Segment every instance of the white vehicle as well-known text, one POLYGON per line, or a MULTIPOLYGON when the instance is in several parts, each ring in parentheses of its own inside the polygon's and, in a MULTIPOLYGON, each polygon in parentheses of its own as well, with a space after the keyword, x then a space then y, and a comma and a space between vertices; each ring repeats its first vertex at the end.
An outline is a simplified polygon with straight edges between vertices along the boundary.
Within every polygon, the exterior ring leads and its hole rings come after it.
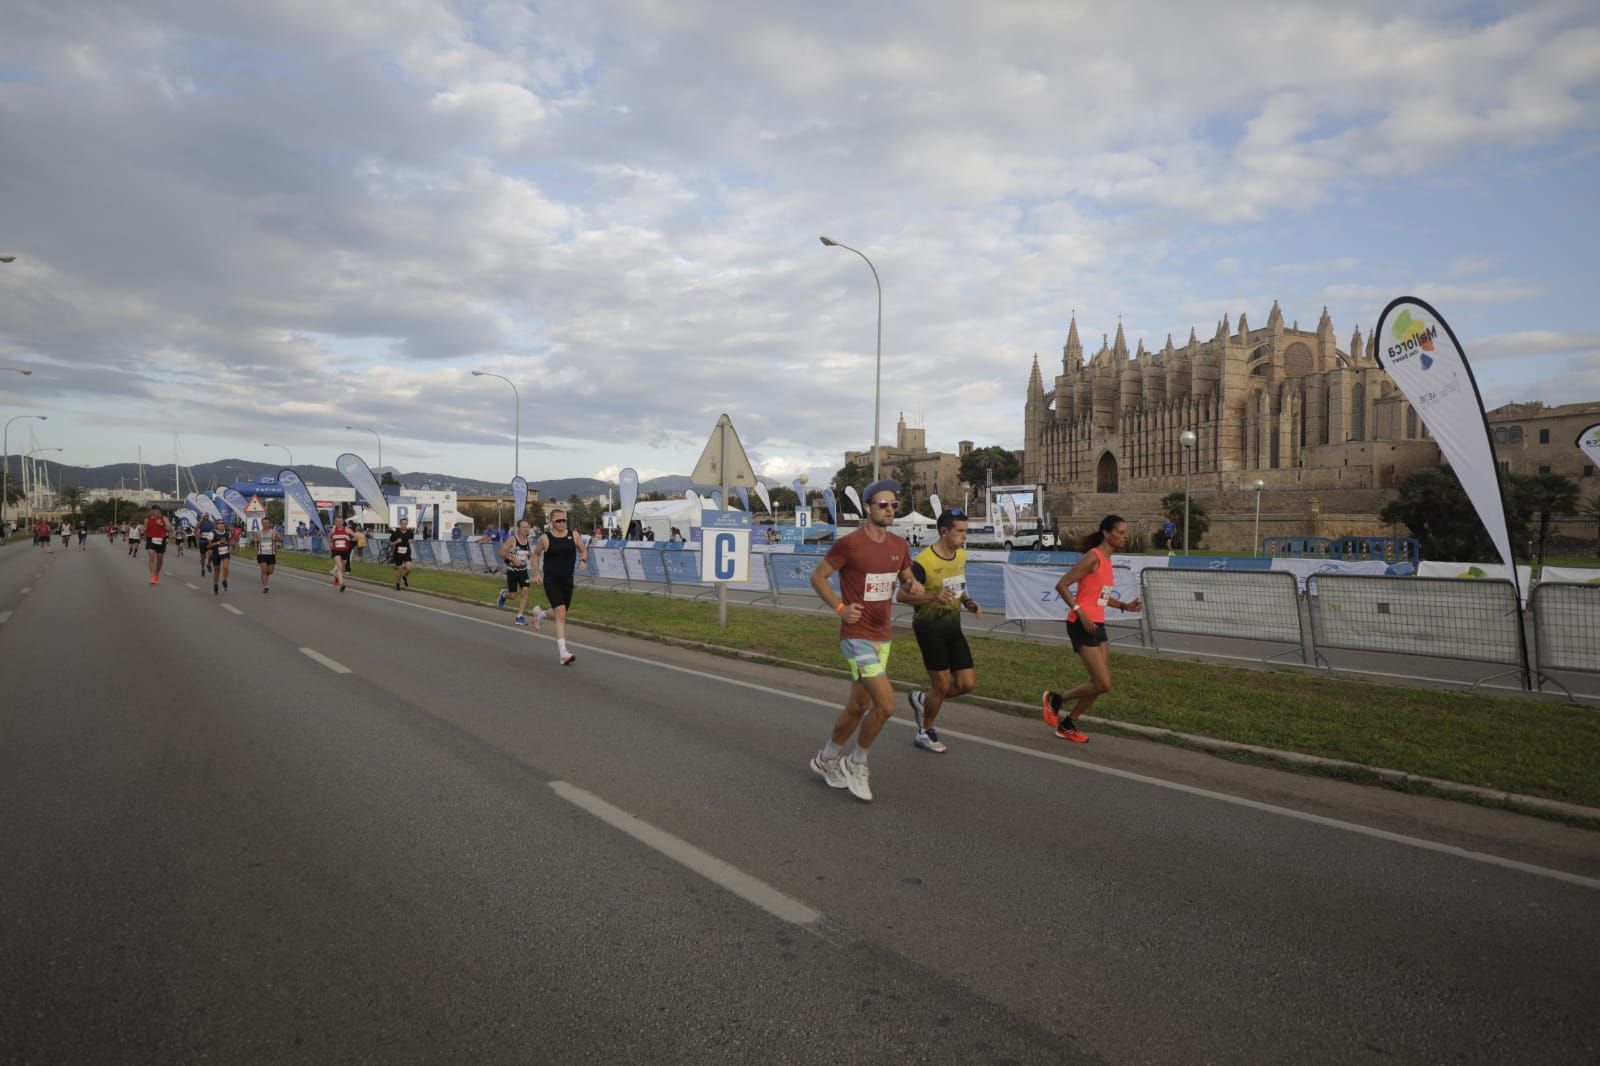
POLYGON ((1054 550, 1057 546, 1057 537, 1053 531, 1046 529, 1041 532, 1034 521, 1024 520, 1019 522, 1015 529, 1007 528, 1003 531, 995 525, 987 524, 969 523, 967 544, 968 548, 996 548, 1026 550, 1054 550))

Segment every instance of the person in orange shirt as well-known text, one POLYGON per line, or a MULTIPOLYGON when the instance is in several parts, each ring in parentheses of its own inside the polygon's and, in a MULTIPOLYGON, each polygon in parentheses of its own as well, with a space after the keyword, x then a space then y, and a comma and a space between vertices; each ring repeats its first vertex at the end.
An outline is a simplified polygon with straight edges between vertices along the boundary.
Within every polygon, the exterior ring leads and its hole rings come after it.
POLYGON ((167 542, 173 532, 160 506, 152 505, 149 516, 144 525, 144 536, 151 586, 158 585, 167 542))
POLYGON ((1109 640, 1105 627, 1106 606, 1137 613, 1143 605, 1139 599, 1124 602, 1116 598, 1113 591, 1115 581, 1111 553, 1127 548, 1128 534, 1125 520, 1119 515, 1107 515, 1096 530, 1080 541, 1082 556, 1058 582, 1055 590, 1069 608, 1066 617, 1068 635, 1089 676, 1086 681, 1063 693, 1045 691, 1042 700, 1042 717, 1060 738, 1083 744, 1090 738, 1078 728, 1078 720, 1100 696, 1110 691, 1112 682, 1109 661, 1109 640), (1060 710, 1068 702, 1074 702, 1071 711, 1063 717, 1060 710))

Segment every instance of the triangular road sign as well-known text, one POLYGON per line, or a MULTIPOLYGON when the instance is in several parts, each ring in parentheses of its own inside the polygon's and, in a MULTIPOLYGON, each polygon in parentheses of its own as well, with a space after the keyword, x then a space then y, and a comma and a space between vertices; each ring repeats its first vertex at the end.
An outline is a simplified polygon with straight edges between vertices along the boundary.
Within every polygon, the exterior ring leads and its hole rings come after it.
POLYGON ((728 415, 722 414, 702 455, 692 471, 691 480, 696 484, 732 487, 740 485, 752 488, 757 484, 757 477, 728 415))

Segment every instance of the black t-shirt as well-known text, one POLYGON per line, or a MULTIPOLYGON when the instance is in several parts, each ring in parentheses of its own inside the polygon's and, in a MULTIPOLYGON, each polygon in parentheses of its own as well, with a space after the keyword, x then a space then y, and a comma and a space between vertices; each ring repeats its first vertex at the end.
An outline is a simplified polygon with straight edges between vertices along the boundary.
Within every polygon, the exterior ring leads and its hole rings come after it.
POLYGON ((409 528, 404 530, 394 530, 391 534, 390 539, 391 555, 397 559, 404 559, 409 557, 412 551, 412 542, 415 536, 415 531, 409 528))
POLYGON ((548 543, 542 564, 543 571, 546 581, 553 579, 559 582, 565 580, 570 582, 573 578, 577 562, 577 547, 575 536, 570 532, 561 538, 547 532, 548 543))

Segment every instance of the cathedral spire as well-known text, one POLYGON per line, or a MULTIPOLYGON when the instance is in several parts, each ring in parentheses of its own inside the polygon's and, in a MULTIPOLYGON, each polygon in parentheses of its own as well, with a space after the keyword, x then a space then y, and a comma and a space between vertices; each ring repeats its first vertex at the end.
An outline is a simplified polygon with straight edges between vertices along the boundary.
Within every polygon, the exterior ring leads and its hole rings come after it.
POLYGON ((1126 357, 1128 352, 1123 326, 1119 318, 1113 349, 1113 353, 1126 357))
POLYGON ((1074 311, 1069 328, 1069 333, 1063 351, 1063 358, 1064 370, 1069 373, 1081 368, 1083 361, 1083 351, 1080 339, 1074 311))
POLYGON ((1284 325, 1283 316, 1278 301, 1274 300, 1267 322, 1267 329, 1275 331, 1281 331, 1284 325))
POLYGON ((1043 392, 1042 378, 1037 354, 1035 353, 1033 360, 1029 383, 1029 390, 1030 394, 1041 393, 1043 392))
POLYGON ((1161 354, 1165 357, 1170 356, 1174 354, 1174 347, 1170 331, 1166 338, 1166 342, 1161 354))
POLYGON ((1238 331, 1241 342, 1248 340, 1248 333, 1249 329, 1246 314, 1242 312, 1238 324, 1238 331))

